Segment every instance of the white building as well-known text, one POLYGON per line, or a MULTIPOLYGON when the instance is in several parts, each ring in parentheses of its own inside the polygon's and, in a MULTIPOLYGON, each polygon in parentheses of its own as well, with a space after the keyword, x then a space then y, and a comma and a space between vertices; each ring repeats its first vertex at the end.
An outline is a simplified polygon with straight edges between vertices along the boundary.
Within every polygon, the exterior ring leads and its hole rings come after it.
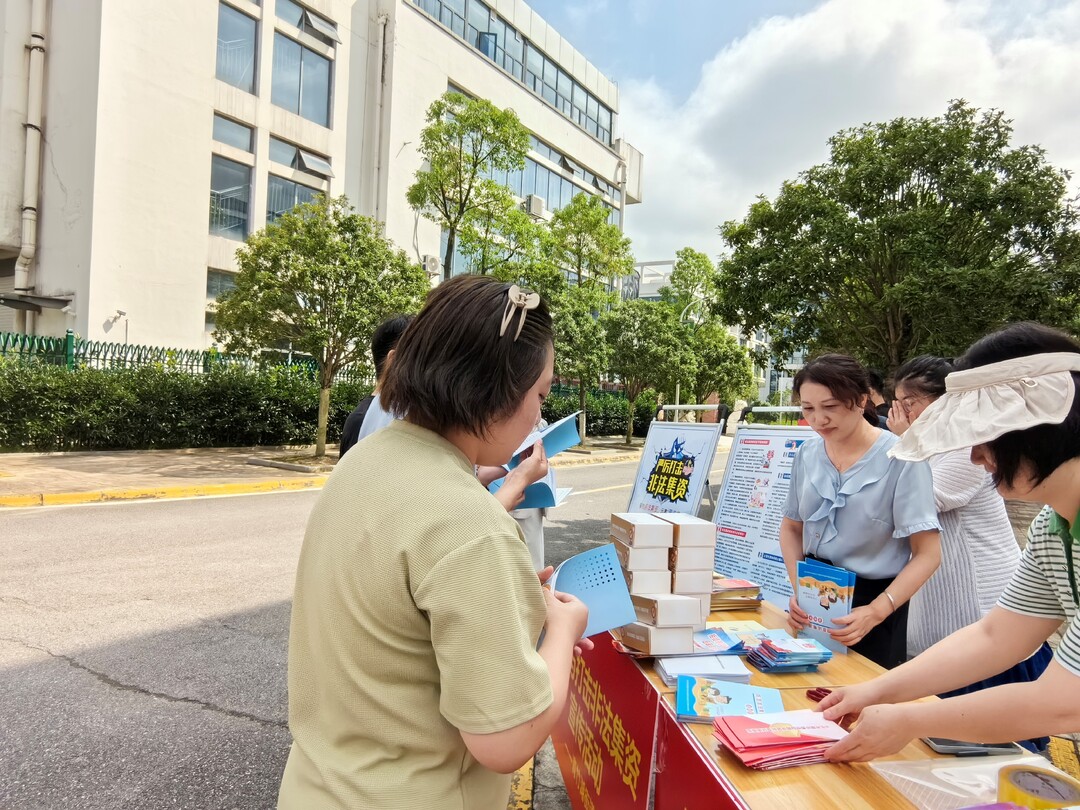
POLYGON ((521 0, 197 0, 163 3, 132 0, 0 0, 0 301, 0 330, 59 335, 69 328, 86 338, 191 348, 209 345, 213 298, 230 285, 240 240, 316 192, 349 196, 360 212, 385 222, 387 235, 417 261, 441 254, 441 229, 409 209, 404 195, 421 163, 416 148, 428 105, 450 87, 513 109, 535 137, 527 168, 505 181, 534 211, 558 209, 579 191, 602 196, 620 224, 623 206, 641 201, 641 155, 619 137, 618 88, 521 0), (37 131, 41 132, 40 162, 36 159, 37 131))

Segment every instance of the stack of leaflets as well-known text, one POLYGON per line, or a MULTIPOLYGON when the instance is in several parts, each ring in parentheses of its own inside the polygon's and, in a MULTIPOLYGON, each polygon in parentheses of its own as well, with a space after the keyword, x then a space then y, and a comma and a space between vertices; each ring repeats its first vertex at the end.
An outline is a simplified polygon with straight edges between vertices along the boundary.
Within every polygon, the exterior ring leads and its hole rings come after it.
POLYGON ((682 675, 678 677, 676 693, 676 711, 678 719, 683 722, 712 723, 715 717, 733 715, 748 715, 783 712, 784 708, 780 692, 776 689, 756 687, 699 677, 682 675))
POLYGON ((749 683, 751 672, 739 657, 714 655, 700 656, 670 656, 657 658, 655 662, 655 672, 668 687, 675 687, 680 676, 693 676, 738 683, 749 683))
POLYGON ((721 716, 714 719, 714 736, 741 761, 750 768, 767 770, 825 762, 824 752, 848 733, 836 723, 825 719, 822 714, 809 710, 800 710, 748 716, 721 716))
POLYGON ((797 563, 798 587, 797 599, 799 606, 810 616, 810 626, 804 631, 807 636, 817 640, 835 652, 846 654, 847 647, 833 639, 828 632, 844 626, 834 624, 834 619, 847 616, 851 611, 856 575, 851 571, 815 560, 806 559, 797 563))
POLYGON ((790 638, 789 632, 782 629, 769 629, 754 621, 710 622, 706 632, 715 633, 714 653, 720 655, 747 655, 750 651, 758 646, 766 639, 772 638, 779 639, 790 638))
POLYGON ((712 582, 711 611, 760 609, 761 597, 761 586, 744 579, 733 579, 714 572, 712 582))
POLYGON ((794 638, 784 633, 784 637, 771 637, 765 639, 747 654, 747 660, 763 672, 807 672, 816 671, 819 664, 825 663, 831 660, 832 654, 830 650, 814 639, 806 638, 794 638))

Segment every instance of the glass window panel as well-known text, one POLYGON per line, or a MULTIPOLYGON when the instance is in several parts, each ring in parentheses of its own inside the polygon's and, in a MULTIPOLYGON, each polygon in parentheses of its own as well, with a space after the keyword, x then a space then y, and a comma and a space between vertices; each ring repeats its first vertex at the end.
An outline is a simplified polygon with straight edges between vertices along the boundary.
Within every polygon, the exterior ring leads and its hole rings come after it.
POLYGON ((572 93, 572 102, 575 107, 581 110, 585 110, 587 105, 587 93, 581 84, 574 82, 572 93))
POLYGON ((267 206, 267 224, 273 223, 282 215, 289 212, 297 205, 312 201, 320 192, 316 189, 270 174, 268 181, 267 206))
POLYGON ((304 17, 302 21, 302 26, 303 30, 327 42, 327 44, 342 42, 337 32, 335 24, 310 11, 305 11, 304 17))
POLYGON ((555 63, 545 57, 544 62, 544 69, 543 78, 544 84, 549 86, 553 89, 557 89, 559 69, 555 63))
POLYGON ((537 164, 531 159, 527 157, 522 186, 522 196, 526 196, 536 193, 537 164))
POLYGON ((330 163, 326 158, 301 149, 298 151, 299 163, 298 168, 311 173, 320 175, 327 178, 333 178, 334 174, 330 163))
POLYGON ((526 65, 527 69, 537 76, 541 76, 543 72, 543 68, 544 60, 542 54, 534 47, 530 44, 526 45, 526 65))
POLYGON ((276 0, 275 5, 276 16, 294 26, 299 27, 304 13, 304 9, 292 0, 276 0))
POLYGON ((466 12, 465 7, 465 0, 442 0, 444 9, 451 11, 459 17, 464 17, 466 12))
POLYGON ((554 88, 546 84, 543 84, 541 94, 544 99, 553 106, 555 106, 557 102, 557 94, 554 88))
POLYGON ((303 47, 300 95, 300 115, 322 126, 329 126, 330 88, 330 60, 306 48, 303 47))
POLYGON ((252 151, 252 129, 249 127, 227 118, 215 114, 213 125, 213 137, 216 141, 250 152, 252 151))
POLYGON ((573 83, 569 75, 564 70, 558 70, 558 82, 557 89, 560 95, 567 99, 571 99, 573 83))
POLYGON ((208 301, 215 300, 223 294, 231 289, 235 288, 235 274, 217 270, 207 270, 206 298, 208 301))
POLYGON ((292 167, 296 165, 297 147, 291 144, 271 136, 269 143, 269 156, 272 161, 292 167))
POLYGON ((254 93, 255 58, 256 48, 256 24, 255 20, 221 2, 219 10, 216 77, 249 93, 254 93))
POLYGON ((273 104, 296 113, 300 111, 300 82, 302 45, 279 33, 275 33, 274 44, 272 84, 271 100, 273 104))
POLYGON ((586 111, 589 118, 596 119, 598 115, 599 105, 595 96, 588 94, 586 111))
POLYGON ((523 40, 517 31, 507 26, 504 39, 504 46, 508 55, 512 57, 517 62, 523 61, 523 40))
POLYGON ((497 43, 497 35, 487 32, 478 32, 476 42, 478 50, 490 59, 494 61, 496 59, 497 43))
POLYGON ((468 9, 467 22, 479 32, 484 32, 489 31, 489 23, 490 19, 489 10, 487 6, 477 0, 469 0, 468 9))
POLYGON ((248 211, 250 196, 250 185, 251 169, 247 166, 214 154, 212 158, 212 166, 209 225, 210 233, 241 240, 248 235, 248 211))
POLYGON ((561 178, 556 174, 548 172, 548 189, 546 197, 549 208, 556 209, 561 208, 561 178))
POLYGON ((523 191, 524 169, 515 169, 508 173, 508 180, 507 184, 512 193, 520 197, 524 196, 523 191))

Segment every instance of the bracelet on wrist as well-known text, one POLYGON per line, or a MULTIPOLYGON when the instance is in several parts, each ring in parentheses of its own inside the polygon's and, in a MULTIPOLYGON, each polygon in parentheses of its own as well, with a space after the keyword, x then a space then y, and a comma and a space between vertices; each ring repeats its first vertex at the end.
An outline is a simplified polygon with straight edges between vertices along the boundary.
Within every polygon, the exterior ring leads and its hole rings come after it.
POLYGON ((887 591, 883 591, 883 595, 887 597, 890 603, 891 607, 891 612, 894 614, 897 608, 896 603, 892 595, 887 591))

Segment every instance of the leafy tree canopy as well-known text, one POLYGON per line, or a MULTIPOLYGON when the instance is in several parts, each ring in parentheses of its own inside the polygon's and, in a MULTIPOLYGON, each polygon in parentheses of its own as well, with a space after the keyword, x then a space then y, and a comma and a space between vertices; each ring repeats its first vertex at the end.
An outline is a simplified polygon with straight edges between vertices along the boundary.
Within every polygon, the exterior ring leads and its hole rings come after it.
POLYGON ((406 195, 411 207, 446 230, 448 239, 444 264, 444 277, 449 279, 458 236, 463 226, 497 219, 513 201, 510 191, 490 178, 491 172, 523 169, 529 145, 529 134, 512 109, 500 109, 486 100, 467 97, 459 93, 449 91, 429 105, 418 151, 426 163, 418 172, 406 195))
POLYGON ((329 390, 336 375, 347 365, 366 362, 372 332, 387 316, 418 311, 429 288, 426 273, 384 238, 381 224, 356 213, 345 197, 330 199, 320 196, 310 203, 299 206, 264 229, 251 235, 237 253, 239 268, 235 287, 217 299, 215 338, 229 351, 254 353, 264 349, 287 345, 316 359, 319 367, 321 394, 318 427, 317 455, 324 454, 329 390))
MULTIPOLYGON (((628 399, 633 403, 646 386, 651 386, 664 390, 672 390, 676 382, 692 379, 697 373, 696 358, 690 346, 692 338, 690 326, 679 321, 679 315, 670 304, 639 299, 626 301, 603 315, 602 320, 611 350, 610 369, 624 384, 628 399)), ((627 443, 631 434, 628 428, 627 443)))
POLYGON ((574 196, 569 204, 554 212, 550 221, 548 237, 545 244, 549 262, 569 272, 573 280, 588 280, 610 282, 632 273, 634 264, 630 241, 619 228, 608 221, 610 212, 599 197, 583 193, 574 196))
POLYGON ((1079 305, 1077 211, 1067 196, 1067 174, 1047 164, 1043 148, 1033 146, 1010 147, 1011 123, 999 110, 980 112, 962 101, 953 101, 944 115, 936 118, 901 118, 842 131, 830 139, 830 162, 804 170, 796 181, 786 182, 774 201, 760 196, 742 221, 728 221, 720 229, 730 251, 720 262, 715 311, 729 323, 741 323, 748 333, 762 327, 773 341, 773 356, 782 360, 801 347, 846 351, 873 365, 892 369, 915 353, 958 354, 980 336, 1008 322, 1028 318, 1063 326, 1075 321, 1079 305))

